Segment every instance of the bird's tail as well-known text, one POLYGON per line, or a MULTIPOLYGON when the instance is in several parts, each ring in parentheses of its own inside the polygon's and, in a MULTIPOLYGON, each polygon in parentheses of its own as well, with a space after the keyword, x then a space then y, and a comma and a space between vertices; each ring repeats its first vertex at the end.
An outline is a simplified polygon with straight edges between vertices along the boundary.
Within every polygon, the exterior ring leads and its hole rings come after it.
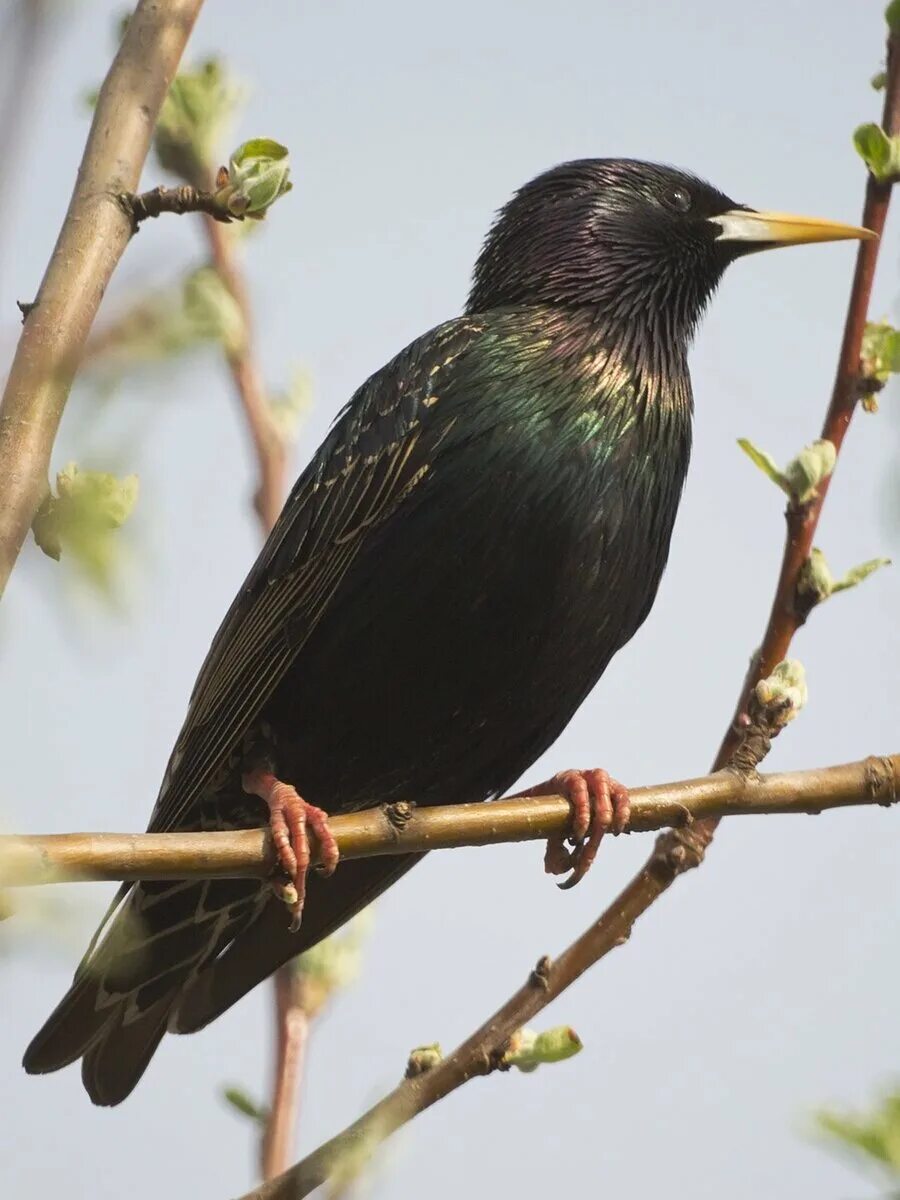
POLYGON ((97 936, 77 971, 71 987, 25 1051, 24 1065, 29 1074, 52 1072, 82 1058, 82 1080, 93 1102, 100 1105, 116 1105, 128 1096, 144 1072, 168 1024, 183 990, 193 977, 253 920, 264 898, 257 880, 225 880, 201 882, 146 882, 121 889, 113 906, 119 908, 102 940, 97 936))

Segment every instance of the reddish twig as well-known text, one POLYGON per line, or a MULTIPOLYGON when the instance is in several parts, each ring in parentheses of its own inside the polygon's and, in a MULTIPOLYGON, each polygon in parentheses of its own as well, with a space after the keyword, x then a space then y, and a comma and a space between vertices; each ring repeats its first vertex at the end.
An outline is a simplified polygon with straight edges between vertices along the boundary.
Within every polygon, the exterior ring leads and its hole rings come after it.
MULTIPOLYGON (((225 352, 255 453, 258 481, 253 503, 264 537, 268 535, 278 518, 284 499, 287 460, 286 449, 273 422, 256 353, 251 303, 248 288, 236 257, 234 234, 225 228, 216 215, 206 214, 203 218, 213 264, 237 304, 242 315, 243 335, 238 347, 225 352)), ((261 1162, 266 1180, 284 1171, 290 1160, 297 1115, 304 1048, 308 1034, 309 1021, 296 988, 290 963, 275 972, 274 985, 276 1051, 271 1100, 261 1146, 261 1162)))
MULTIPOLYGON (((880 182, 870 174, 867 181, 862 224, 879 235, 879 240, 862 241, 859 245, 833 390, 820 435, 833 443, 838 454, 859 399, 860 355, 878 257, 892 193, 893 182, 880 182)), ((805 504, 790 503, 786 511, 786 537, 783 558, 766 630, 738 700, 736 718, 745 710, 750 690, 757 680, 768 675, 776 664, 786 657, 794 635, 805 621, 809 609, 797 603, 797 584, 800 572, 810 553, 830 482, 830 475, 820 483, 813 499, 805 504)), ((891 33, 888 38, 886 87, 882 124, 889 136, 900 135, 900 34, 891 33)), ((725 735, 712 769, 718 768, 727 758, 737 739, 736 725, 732 723, 725 735)))
POLYGON ((261 1143, 261 1169, 264 1180, 272 1179, 284 1171, 291 1158, 299 1109, 300 1087, 310 1023, 304 1000, 302 978, 288 965, 275 972, 274 981, 276 1020, 272 1099, 261 1143))
POLYGON ((204 222, 213 263, 219 275, 238 305, 243 319, 243 337, 238 348, 226 351, 226 356, 254 449, 259 483, 254 498, 254 506, 265 537, 277 519, 284 500, 287 458, 284 444, 272 419, 256 354, 251 305, 248 290, 236 257, 234 235, 215 217, 204 214, 204 222))

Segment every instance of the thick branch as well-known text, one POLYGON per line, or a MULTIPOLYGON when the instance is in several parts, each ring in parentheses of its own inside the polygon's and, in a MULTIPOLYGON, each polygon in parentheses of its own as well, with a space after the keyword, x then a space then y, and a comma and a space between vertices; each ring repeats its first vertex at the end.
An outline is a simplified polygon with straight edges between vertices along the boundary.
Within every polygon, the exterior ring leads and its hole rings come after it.
POLYGON ((140 0, 102 87, 70 204, 33 308, 28 311, 0 409, 0 592, 6 583, 45 491, 52 447, 85 342, 106 287, 132 235, 133 225, 115 197, 136 189, 160 109, 203 0, 140 0))
MULTIPOLYGON (((64 881, 239 877, 265 877, 275 865, 268 829, 227 832, 136 834, 73 834, 0 837, 0 882, 7 887, 64 881)), ((633 789, 630 833, 673 827, 687 830, 704 819, 749 814, 818 813, 835 807, 895 803, 900 787, 900 756, 871 757, 852 764, 778 774, 744 776, 730 770, 687 781, 633 789)), ((569 802, 561 796, 540 796, 420 809, 404 803, 333 817, 330 822, 343 859, 542 839, 566 830, 570 819, 569 802)))

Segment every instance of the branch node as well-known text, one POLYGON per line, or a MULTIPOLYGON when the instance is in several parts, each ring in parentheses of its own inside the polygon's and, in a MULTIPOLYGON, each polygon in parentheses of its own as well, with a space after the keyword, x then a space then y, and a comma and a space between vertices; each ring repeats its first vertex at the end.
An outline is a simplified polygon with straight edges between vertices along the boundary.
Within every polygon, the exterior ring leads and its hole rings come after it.
POLYGON ((383 811, 391 827, 398 833, 402 833, 408 823, 414 814, 415 805, 407 801, 400 801, 383 806, 383 811))
POLYGON ((434 1044, 418 1047, 410 1052, 405 1071, 405 1079, 415 1078, 433 1069, 442 1061, 443 1055, 439 1042, 434 1044))
POLYGON ((552 967, 552 963, 551 958, 547 955, 543 955, 538 961, 529 976, 529 983, 534 987, 546 992, 550 990, 550 974, 552 967))
MULTIPOLYGON (((707 823, 700 821, 691 826, 670 829, 659 836, 656 841, 650 864, 668 885, 681 874, 700 865, 704 858, 706 850, 712 839, 712 830, 707 823)), ((627 935, 621 940, 628 941, 627 935)))
POLYGON ((24 325, 32 311, 38 307, 38 301, 26 302, 16 300, 16 305, 20 312, 22 317, 22 324, 24 325))
POLYGON ((898 802, 897 781, 890 758, 871 756, 865 760, 865 777, 867 792, 872 801, 881 806, 889 807, 898 802))

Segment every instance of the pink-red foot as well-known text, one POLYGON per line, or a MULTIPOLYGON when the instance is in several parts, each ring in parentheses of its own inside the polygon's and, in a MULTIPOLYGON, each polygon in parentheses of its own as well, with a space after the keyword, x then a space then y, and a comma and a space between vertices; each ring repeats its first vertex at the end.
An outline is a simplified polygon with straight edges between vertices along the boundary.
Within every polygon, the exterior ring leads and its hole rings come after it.
POLYGON ((556 875, 564 874, 571 869, 572 875, 558 886, 563 889, 574 887, 585 875, 593 863, 603 836, 609 832, 620 833, 626 828, 630 817, 630 798, 627 788, 601 769, 591 769, 586 771, 568 770, 560 772, 538 788, 530 788, 526 794, 539 795, 561 794, 567 797, 572 807, 572 818, 569 832, 548 838, 544 862, 545 872, 556 875))
POLYGON ((312 830, 319 845, 320 859, 319 868, 326 876, 334 872, 339 859, 338 845, 329 827, 327 812, 303 801, 294 787, 277 779, 270 771, 261 769, 246 773, 241 780, 244 791, 262 799, 269 808, 271 832, 279 866, 290 882, 277 886, 276 890, 291 911, 291 931, 299 930, 305 898, 306 881, 311 859, 308 830, 312 830))

